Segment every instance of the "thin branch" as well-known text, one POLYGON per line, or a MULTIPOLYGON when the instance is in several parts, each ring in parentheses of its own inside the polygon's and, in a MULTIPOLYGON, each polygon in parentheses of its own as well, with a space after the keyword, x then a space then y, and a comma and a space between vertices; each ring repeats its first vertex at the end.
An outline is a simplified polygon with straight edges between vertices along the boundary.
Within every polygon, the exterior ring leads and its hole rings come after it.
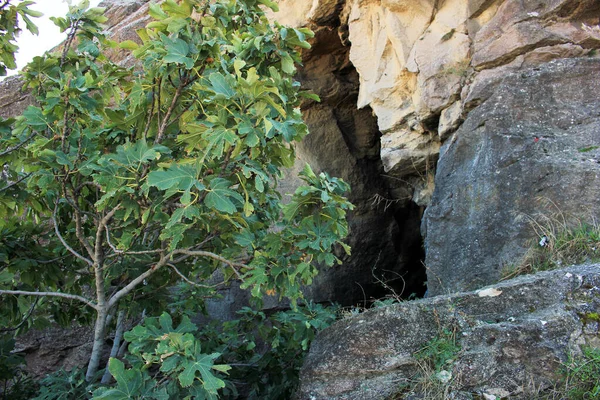
POLYGON ((94 252, 92 247, 87 239, 83 233, 83 231, 81 221, 81 216, 79 212, 80 211, 75 210, 75 218, 76 232, 76 236, 80 242, 82 246, 86 249, 87 252, 90 257, 94 257, 94 252))
POLYGON ((175 108, 184 87, 184 82, 181 82, 177 88, 176 92, 173 97, 170 105, 163 119, 158 131, 157 136, 154 143, 159 144, 163 139, 165 130, 169 124, 169 119, 175 108))
POLYGON ((63 245, 71 254, 87 263, 88 265, 93 266, 95 262, 85 257, 73 249, 65 240, 59 231, 57 219, 56 217, 58 208, 58 199, 55 204, 55 208, 53 212, 52 219, 54 226, 54 230, 57 236, 63 245))
POLYGON ((237 271, 236 267, 241 268, 250 268, 246 264, 234 262, 216 254, 211 252, 198 250, 196 251, 184 249, 176 250, 172 254, 181 254, 189 256, 205 257, 214 259, 215 260, 220 261, 230 266, 236 276, 241 280, 242 278, 241 274, 237 271))
POLYGON ((150 128, 151 126, 152 118, 154 113, 154 109, 156 101, 156 97, 155 93, 156 87, 156 78, 153 78, 152 93, 152 102, 151 107, 149 111, 147 120, 145 128, 143 134, 143 138, 146 139, 150 128))
POLYGON ((95 249, 94 254, 94 260, 98 265, 102 264, 102 259, 101 261, 102 253, 102 238, 103 230, 108 229, 108 223, 114 215, 120 206, 116 206, 109 212, 99 221, 98 220, 98 225, 96 235, 95 249))
POLYGON ((187 278, 186 276, 177 269, 175 265, 168 263, 167 266, 168 266, 174 270, 176 274, 180 276, 184 281, 193 286, 203 288, 215 288, 224 284, 225 284, 225 282, 221 282, 214 285, 205 285, 196 283, 187 278))
POLYGON ((165 251, 162 249, 149 250, 141 251, 127 251, 118 249, 111 243, 110 238, 110 234, 108 226, 105 227, 106 235, 106 240, 109 247, 113 250, 114 254, 107 256, 107 258, 113 257, 121 255, 125 256, 128 255, 136 255, 153 254, 157 254, 165 251))
MULTIPOLYGON (((173 97, 170 105, 163 119, 158 131, 157 136, 154 143, 159 144, 162 140, 166 129, 172 122, 177 120, 178 118, 169 121, 171 116, 175 109, 178 101, 182 93, 184 88, 195 81, 195 79, 190 79, 187 77, 180 77, 180 82, 173 97)), ((185 108, 189 108, 189 106, 185 108)))
MULTIPOLYGON (((124 330, 124 326, 125 310, 120 310, 118 314, 116 326, 114 339, 110 354, 109 359, 116 357, 119 349, 124 330)), ((107 384, 111 382, 112 377, 109 370, 107 360, 107 366, 101 381, 102 384, 107 384)))
POLYGON ((130 292, 147 278, 153 274, 167 264, 173 254, 172 252, 162 257, 155 265, 154 265, 134 279, 128 284, 111 297, 108 302, 107 308, 109 309, 116 305, 119 300, 123 297, 130 293, 130 292))
POLYGON ((23 146, 28 142, 34 137, 37 135, 37 132, 34 132, 27 137, 21 142, 20 143, 5 150, 1 152, 0 153, 0 157, 4 156, 16 150, 17 150, 23 146))
POLYGON ((18 184, 32 175, 32 173, 29 173, 22 177, 18 180, 12 183, 5 187, 1 188, 0 187, 0 192, 7 190, 12 187, 18 184))
POLYGON ((80 184, 75 188, 75 192, 79 193, 84 186, 93 186, 96 188, 101 190, 103 188, 98 183, 91 181, 87 181, 80 184))
POLYGON ((81 296, 66 293, 56 292, 36 292, 16 290, 0 290, 0 295, 6 294, 19 295, 33 296, 50 297, 57 297, 64 298, 72 300, 77 300, 83 303, 96 310, 98 310, 98 306, 92 301, 81 296))
POLYGON ((39 301, 38 297, 31 306, 27 313, 23 318, 21 322, 15 327, 9 328, 0 329, 0 333, 15 331, 25 324, 25 323, 30 317, 33 312, 39 301))

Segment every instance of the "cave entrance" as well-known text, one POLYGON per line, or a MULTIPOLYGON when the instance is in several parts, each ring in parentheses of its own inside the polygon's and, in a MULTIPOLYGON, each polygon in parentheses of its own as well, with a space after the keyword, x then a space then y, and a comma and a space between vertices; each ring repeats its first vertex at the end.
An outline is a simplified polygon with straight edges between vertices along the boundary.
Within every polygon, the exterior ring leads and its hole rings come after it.
POLYGON ((424 207, 418 205, 411 201, 406 205, 397 207, 393 212, 393 217, 396 223, 396 228, 392 238, 395 251, 398 257, 395 265, 379 265, 372 269, 373 282, 372 291, 368 297, 377 300, 386 299, 407 300, 424 297, 427 288, 426 283, 425 253, 420 228, 424 207))

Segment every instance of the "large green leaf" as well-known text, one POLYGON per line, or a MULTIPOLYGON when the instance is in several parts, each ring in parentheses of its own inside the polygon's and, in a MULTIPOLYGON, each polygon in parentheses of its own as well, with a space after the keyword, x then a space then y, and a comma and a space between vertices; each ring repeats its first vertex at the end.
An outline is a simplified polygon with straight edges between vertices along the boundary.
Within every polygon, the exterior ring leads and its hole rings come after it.
POLYGON ((222 158, 226 142, 230 145, 234 145, 238 139, 235 131, 220 126, 213 129, 207 130, 205 135, 208 142, 207 151, 210 151, 212 155, 222 158))
POLYGON ((96 399, 113 400, 137 399, 140 394, 143 384, 142 373, 138 370, 133 369, 129 370, 125 369, 123 362, 115 358, 111 358, 109 361, 109 370, 117 382, 117 386, 116 387, 105 392, 102 395, 93 397, 96 399))
POLYGON ((227 99, 232 98, 236 93, 232 86, 225 77, 220 73, 215 72, 209 75, 209 79, 212 85, 211 88, 216 94, 221 95, 227 99))
POLYGON ((194 64, 194 60, 188 57, 187 56, 190 50, 188 43, 183 40, 179 38, 173 40, 166 38, 164 39, 166 46, 167 54, 162 58, 163 62, 167 63, 171 63, 184 64, 187 69, 191 69, 194 64))
POLYGON ((45 116, 40 108, 32 106, 30 106, 23 112, 23 116, 27 124, 32 127, 39 130, 44 129, 49 125, 49 123, 46 116, 45 116))
POLYGON ((148 185, 156 187, 161 190, 175 189, 184 191, 190 189, 195 186, 200 189, 204 187, 202 185, 197 178, 197 171, 195 166, 175 164, 168 169, 163 171, 152 171, 148 176, 148 185))
POLYGON ((191 386, 196 378, 200 379, 202 382, 203 388, 210 393, 216 394, 217 390, 225 387, 225 382, 218 378, 212 373, 212 369, 215 359, 219 357, 220 353, 214 353, 209 355, 205 354, 198 354, 196 360, 187 362, 184 370, 178 377, 180 383, 183 387, 187 387, 191 386), (200 372, 200 377, 195 376, 197 372, 200 372))
POLYGON ((216 178, 211 181, 209 192, 205 199, 205 204, 209 207, 219 211, 231 214, 235 213, 238 210, 232 200, 237 201, 240 205, 244 203, 242 196, 238 193, 230 189, 231 184, 228 180, 221 178, 216 178))

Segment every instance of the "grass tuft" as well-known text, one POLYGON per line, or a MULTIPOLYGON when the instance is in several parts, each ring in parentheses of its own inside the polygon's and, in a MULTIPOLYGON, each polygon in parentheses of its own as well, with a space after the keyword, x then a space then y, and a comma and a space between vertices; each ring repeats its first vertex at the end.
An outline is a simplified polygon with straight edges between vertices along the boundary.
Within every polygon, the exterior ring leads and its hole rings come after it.
POLYGON ((518 263, 505 267, 502 273, 502 280, 510 279, 517 276, 536 273, 542 271, 551 270, 571 265, 600 261, 600 225, 593 217, 586 221, 576 217, 565 215, 553 204, 557 211, 551 214, 542 214, 535 217, 529 217, 530 223, 537 237, 531 244, 529 250, 518 263))

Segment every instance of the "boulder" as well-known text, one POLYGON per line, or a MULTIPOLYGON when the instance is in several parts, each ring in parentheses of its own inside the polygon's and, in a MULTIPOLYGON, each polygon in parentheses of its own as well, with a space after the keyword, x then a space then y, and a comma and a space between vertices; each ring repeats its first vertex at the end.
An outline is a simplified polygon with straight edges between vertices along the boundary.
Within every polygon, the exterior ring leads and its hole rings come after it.
POLYGON ((524 255, 534 237, 529 218, 541 213, 556 212, 577 216, 580 221, 587 222, 600 214, 600 151, 597 146, 600 142, 600 61, 594 58, 576 58, 553 61, 505 76, 483 103, 471 111, 453 137, 443 145, 437 168, 433 198, 425 213, 422 229, 425 239, 429 294, 434 295, 473 289, 496 282, 500 279, 502 269, 524 255), (549 199, 554 205, 555 210, 548 210, 544 205, 549 199))
MULTIPOLYGON (((43 378, 48 374, 56 371, 61 368, 69 371, 74 368, 83 366, 87 364, 93 343, 93 330, 89 327, 76 325, 68 328, 54 326, 41 330, 32 330, 19 337, 14 351, 25 356, 27 372, 35 378, 43 378)), ((108 358, 106 354, 104 359, 108 358)))
MULTIPOLYGON (((402 303, 375 309, 341 320, 320 333, 313 343, 301 371, 301 384, 296 396, 297 400, 370 400, 407 398, 407 387, 420 379, 430 379, 430 384, 442 386, 447 398, 463 399, 508 397, 518 399, 532 399, 538 393, 560 383, 564 376, 563 364, 572 356, 579 356, 583 345, 598 346, 598 323, 595 319, 600 305, 600 264, 579 266, 516 278, 482 290, 402 303), (424 376, 427 350, 439 345, 444 340, 453 345, 446 362, 429 376, 424 376)), ((416 392, 412 398, 433 398, 416 392)))

